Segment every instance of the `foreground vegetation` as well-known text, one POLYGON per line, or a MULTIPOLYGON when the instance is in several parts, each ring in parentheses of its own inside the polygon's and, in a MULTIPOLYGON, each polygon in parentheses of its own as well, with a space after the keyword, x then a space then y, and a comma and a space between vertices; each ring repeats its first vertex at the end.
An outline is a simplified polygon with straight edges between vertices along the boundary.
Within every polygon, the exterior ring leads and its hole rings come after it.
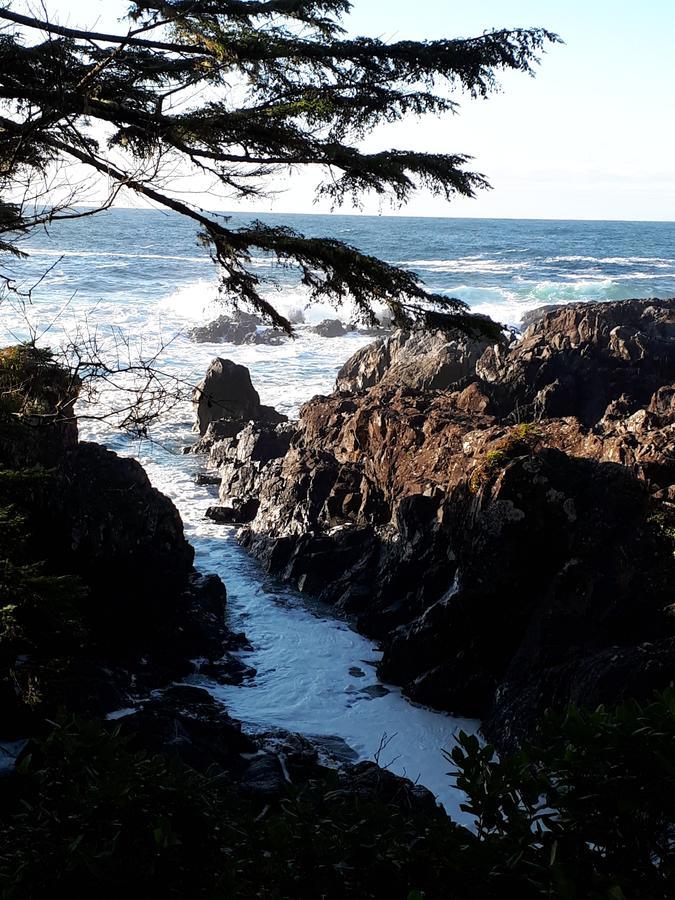
POLYGON ((612 900, 672 898, 675 882, 673 845, 675 693, 669 692, 643 707, 631 703, 615 711, 571 712, 563 719, 549 719, 537 741, 502 763, 472 738, 463 735, 451 755, 470 809, 478 819, 477 836, 439 816, 339 786, 334 772, 289 791, 280 801, 265 805, 241 794, 228 776, 199 772, 131 748, 118 732, 92 722, 65 720, 25 754, 15 775, 0 782, 0 891, 3 898, 45 897, 58 887, 72 897, 164 896, 267 898, 328 897, 391 898, 588 898, 612 900))

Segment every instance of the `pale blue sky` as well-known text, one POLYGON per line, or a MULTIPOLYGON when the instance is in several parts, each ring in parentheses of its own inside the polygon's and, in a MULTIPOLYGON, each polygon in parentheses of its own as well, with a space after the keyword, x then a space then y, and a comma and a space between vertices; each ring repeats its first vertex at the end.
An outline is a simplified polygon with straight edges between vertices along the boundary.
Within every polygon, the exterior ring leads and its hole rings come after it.
MULTIPOLYGON (((389 39, 469 36, 490 28, 540 25, 560 34, 566 44, 548 50, 534 80, 515 73, 503 79, 503 92, 485 101, 462 100, 461 115, 441 120, 426 119, 380 129, 368 142, 369 148, 404 146, 413 149, 472 153, 476 158, 475 167, 487 175, 495 189, 474 200, 447 203, 424 196, 417 197, 403 212, 416 215, 434 215, 675 220, 675 102, 675 0, 565 0, 476 0, 454 4, 443 0, 354 0, 348 30, 389 39)), ((127 6, 118 0, 45 0, 63 22, 109 25, 127 6)), ((282 211, 312 211, 312 179, 294 176, 292 189, 257 207, 282 211)), ((391 212, 376 202, 367 202, 366 212, 391 212)), ((205 205, 215 205, 205 196, 205 205)))

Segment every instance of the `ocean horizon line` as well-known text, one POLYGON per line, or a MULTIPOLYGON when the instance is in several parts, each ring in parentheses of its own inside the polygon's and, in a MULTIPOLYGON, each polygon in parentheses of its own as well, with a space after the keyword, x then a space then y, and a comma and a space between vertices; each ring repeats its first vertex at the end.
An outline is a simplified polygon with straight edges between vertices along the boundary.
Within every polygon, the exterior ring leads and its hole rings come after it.
MULTIPOLYGON (((675 219, 640 219, 553 217, 546 218, 525 216, 521 217, 495 216, 441 216, 425 214, 381 214, 350 212, 310 212, 263 210, 200 210, 204 213, 220 216, 267 216, 332 218, 381 219, 423 219, 443 221, 471 222, 475 221, 494 222, 533 222, 552 223, 556 222, 588 224, 630 224, 675 225, 675 219)), ((162 215, 181 215, 173 210, 146 206, 126 205, 120 204, 100 211, 104 213, 119 211, 152 212, 162 215)), ((81 204, 73 209, 91 210, 96 208, 96 204, 81 204)))

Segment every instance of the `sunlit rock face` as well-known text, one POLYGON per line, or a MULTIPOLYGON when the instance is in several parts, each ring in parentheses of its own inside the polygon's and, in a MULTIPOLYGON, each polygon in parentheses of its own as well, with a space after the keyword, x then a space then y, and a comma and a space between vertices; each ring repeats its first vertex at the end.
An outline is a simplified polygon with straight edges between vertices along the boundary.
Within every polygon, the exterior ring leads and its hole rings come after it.
POLYGON ((624 412, 629 414, 648 405, 653 394, 661 387, 675 381, 675 314, 672 300, 632 300, 618 302, 581 304, 559 307, 546 313, 527 328, 519 344, 507 350, 496 347, 487 350, 476 367, 476 373, 483 380, 498 388, 501 413, 506 414, 518 406, 522 415, 541 417, 575 416, 584 425, 593 425, 603 418, 610 403, 622 402, 624 412))
POLYGON ((389 336, 384 337, 359 351, 347 361, 338 373, 336 387, 337 391, 350 393, 366 390, 378 384, 391 388, 403 386, 418 389, 446 389, 465 378, 474 376, 476 363, 488 346, 485 340, 474 339, 458 331, 414 331, 398 330, 389 336))

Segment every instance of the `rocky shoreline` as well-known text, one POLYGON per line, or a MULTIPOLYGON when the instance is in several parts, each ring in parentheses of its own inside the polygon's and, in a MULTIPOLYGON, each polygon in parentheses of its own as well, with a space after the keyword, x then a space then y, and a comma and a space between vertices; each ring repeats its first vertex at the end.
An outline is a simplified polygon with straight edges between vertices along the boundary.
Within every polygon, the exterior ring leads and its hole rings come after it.
POLYGON ((355 763, 344 742, 308 738, 278 729, 251 737, 208 691, 184 681, 193 673, 235 685, 254 673, 234 654, 247 640, 226 627, 226 589, 218 577, 198 573, 177 511, 136 462, 79 439, 72 409, 80 386, 44 352, 26 346, 0 351, 0 580, 5 604, 0 609, 0 837, 3 847, 0 887, 9 896, 44 896, 57 886, 70 894, 271 897, 446 897, 449 883, 466 900, 537 895, 559 884, 585 890, 591 881, 613 896, 615 884, 647 886, 645 896, 668 896, 669 861, 650 852, 672 838, 672 689, 647 705, 629 704, 614 712, 584 710, 671 687, 675 674, 674 557, 675 301, 625 302, 554 310, 537 319, 520 338, 496 347, 455 333, 394 333, 357 353, 340 371, 336 393, 309 401, 295 424, 262 404, 245 367, 217 359, 194 394, 199 440, 191 450, 209 457, 200 481, 220 484, 220 504, 208 512, 218 522, 242 525, 239 538, 268 571, 321 598, 382 644, 381 675, 424 704, 483 717, 484 732, 505 755, 502 762, 474 736, 460 733, 447 760, 467 798, 461 809, 480 822, 476 835, 447 818, 429 791, 370 762, 355 763), (552 721, 543 712, 551 706, 564 713, 552 721), (650 857, 634 862, 646 839, 650 857))
MULTIPOLYGON (((3 402, 0 414, 0 505, 4 529, 0 546, 0 584, 6 605, 0 611, 0 775, 7 776, 30 761, 51 729, 86 728, 95 720, 135 752, 159 754, 195 772, 226 775, 240 797, 255 805, 276 802, 306 785, 328 783, 346 793, 379 798, 426 816, 442 816, 430 791, 380 769, 373 763, 355 763, 355 753, 338 741, 314 743, 289 731, 250 736, 206 690, 183 682, 192 675, 205 676, 219 684, 237 684, 256 673, 234 653, 250 647, 244 634, 231 632, 226 623, 227 592, 221 578, 194 570, 194 550, 185 537, 181 517, 171 500, 153 487, 140 464, 94 443, 80 442, 73 410, 80 385, 44 353, 19 346, 0 351, 0 380, 3 402), (21 541, 14 540, 13 530, 21 531, 21 541)), ((257 398, 245 368, 226 367, 225 376, 245 373, 244 383, 257 398)), ((284 418, 257 403, 256 410, 266 422, 284 418)), ((10 781, 0 778, 0 786, 11 792, 10 781)))
POLYGON ((354 617, 359 629, 383 643, 382 678, 402 685, 409 697, 440 709, 483 718, 486 732, 502 748, 512 747, 533 728, 545 708, 575 703, 591 706, 644 696, 671 683, 675 672, 675 618, 671 615, 673 572, 675 301, 655 300, 572 305, 543 312, 519 338, 494 347, 462 335, 394 333, 361 350, 340 370, 334 395, 314 398, 302 408, 298 423, 214 421, 200 443, 221 480, 221 507, 211 513, 221 521, 244 525, 239 540, 268 571, 333 605, 337 612, 354 617))

